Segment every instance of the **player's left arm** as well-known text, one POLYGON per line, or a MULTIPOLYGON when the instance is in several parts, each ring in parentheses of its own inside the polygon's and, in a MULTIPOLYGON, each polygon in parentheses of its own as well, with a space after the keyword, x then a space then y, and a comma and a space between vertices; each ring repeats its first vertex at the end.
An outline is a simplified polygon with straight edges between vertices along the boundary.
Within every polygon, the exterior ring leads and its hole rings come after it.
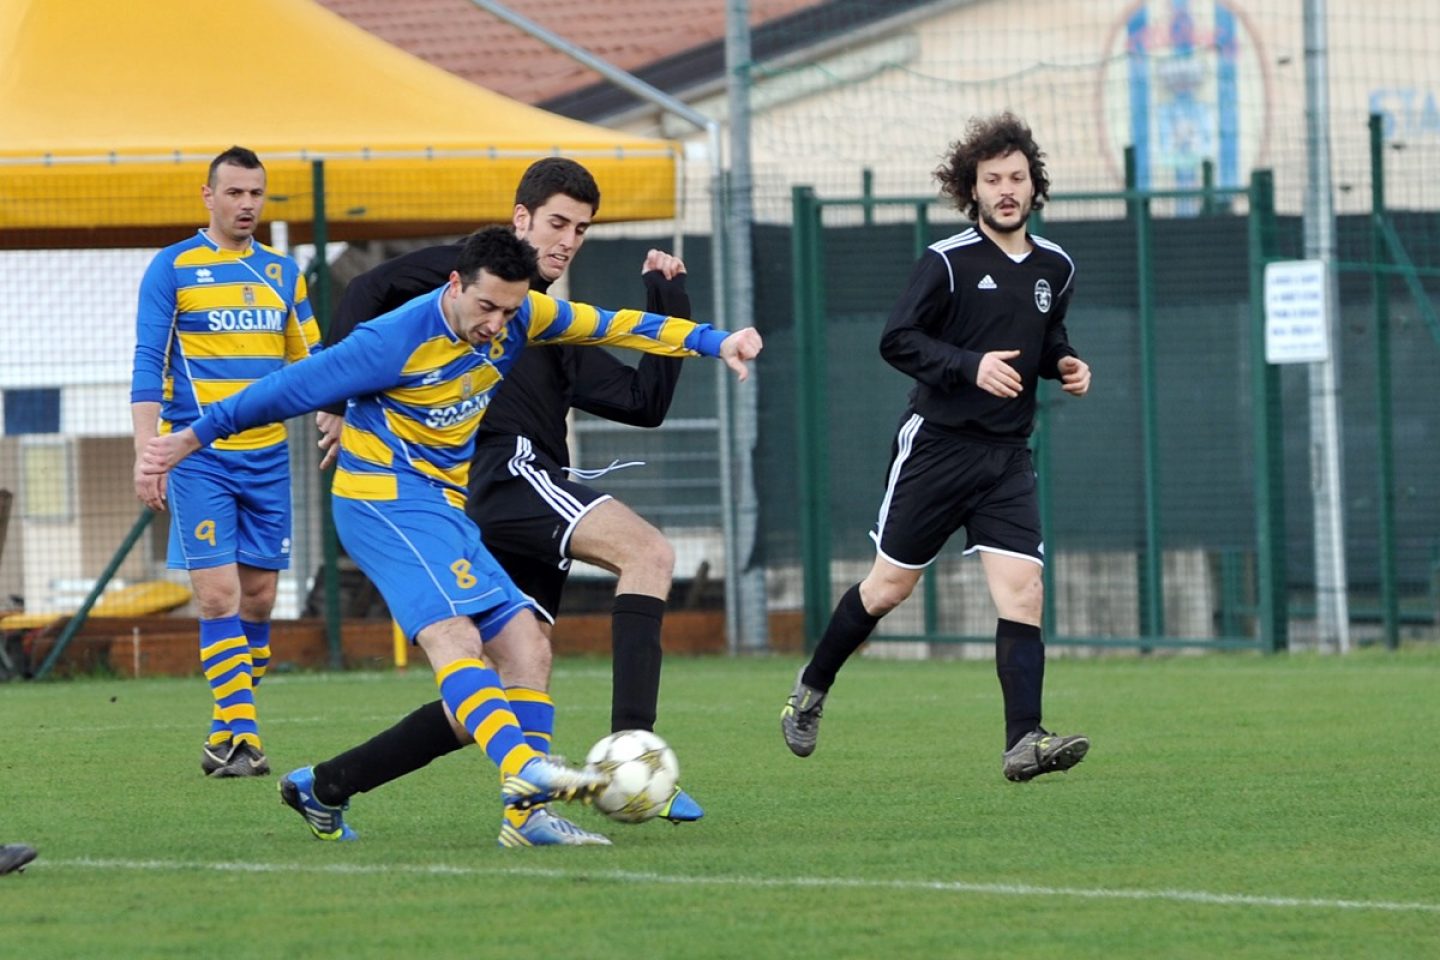
MULTIPOLYGON (((578 350, 572 406, 612 421, 640 427, 656 427, 662 423, 669 410, 682 368, 683 359, 643 354, 637 366, 632 367, 602 350, 578 350)), ((650 250, 642 268, 647 312, 690 319, 691 303, 685 287, 686 276, 682 260, 658 250, 650 250)))
POLYGON ((526 331, 527 340, 533 344, 562 343, 621 346, 663 356, 706 356, 719 358, 735 371, 741 381, 748 378, 747 362, 757 357, 764 344, 754 327, 730 333, 690 320, 629 309, 611 311, 585 304, 559 300, 531 291, 517 318, 526 331))
POLYGON ((313 355, 323 348, 319 326, 313 314, 313 309, 308 297, 307 285, 303 274, 295 264, 288 264, 295 270, 296 274, 285 331, 285 356, 287 361, 292 363, 313 355))
POLYGON ((1059 380, 1063 391, 1075 396, 1084 396, 1089 390, 1091 379, 1090 367, 1075 351, 1068 341, 1068 334, 1064 323, 1073 291, 1073 282, 1068 282, 1054 305, 1046 331, 1039 373, 1041 377, 1059 380))

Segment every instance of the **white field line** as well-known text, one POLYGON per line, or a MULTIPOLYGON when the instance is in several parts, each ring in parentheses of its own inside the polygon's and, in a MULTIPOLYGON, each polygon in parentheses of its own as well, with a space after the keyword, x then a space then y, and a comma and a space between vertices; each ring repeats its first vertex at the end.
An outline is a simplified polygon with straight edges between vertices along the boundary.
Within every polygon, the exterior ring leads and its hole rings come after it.
POLYGON ((632 885, 875 890, 909 893, 925 892, 1022 897, 1062 897, 1092 900, 1146 901, 1283 909, 1440 914, 1440 903, 1292 897, 1215 893, 1202 891, 1086 888, 932 880, 881 880, 847 877, 772 878, 759 876, 704 876, 631 871, 518 867, 489 867, 411 864, 372 865, 340 864, 327 865, 86 858, 70 859, 39 859, 29 869, 33 870, 60 869, 175 872, 188 871, 270 874, 308 874, 354 876, 399 874, 426 877, 490 877, 598 881, 632 885))

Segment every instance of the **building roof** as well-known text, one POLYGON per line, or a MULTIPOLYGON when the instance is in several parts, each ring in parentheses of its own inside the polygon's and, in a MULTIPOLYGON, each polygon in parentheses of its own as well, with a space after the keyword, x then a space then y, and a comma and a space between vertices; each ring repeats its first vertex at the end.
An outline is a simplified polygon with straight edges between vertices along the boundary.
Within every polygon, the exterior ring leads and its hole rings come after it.
MULTIPOLYGON (((762 64, 852 41, 871 28, 927 15, 927 11, 976 0, 827 0, 822 3, 807 4, 751 28, 751 59, 762 64)), ((637 78, 660 90, 680 97, 704 88, 722 89, 726 79, 726 40, 723 24, 719 33, 706 42, 659 59, 632 71, 637 78)), ((535 104, 544 110, 583 121, 604 124, 646 104, 639 97, 604 79, 570 92, 552 96, 535 104)))
MULTIPOLYGON (((600 76, 467 0, 318 0, 321 4, 386 41, 474 83, 505 96, 533 104, 556 100, 599 83, 600 76)), ((725 33, 725 4, 717 0, 509 0, 505 6, 629 72, 723 40, 725 33)), ((825 6, 828 0, 749 0, 751 28, 809 8, 825 6)))

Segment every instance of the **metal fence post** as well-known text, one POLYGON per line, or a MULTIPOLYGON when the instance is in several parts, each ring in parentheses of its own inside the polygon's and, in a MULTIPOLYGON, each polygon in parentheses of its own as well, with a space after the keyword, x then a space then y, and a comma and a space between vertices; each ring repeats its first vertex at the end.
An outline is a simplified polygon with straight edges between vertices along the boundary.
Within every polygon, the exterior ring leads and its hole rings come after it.
POLYGON ((1373 113, 1369 118, 1370 151, 1372 192, 1372 282, 1375 322, 1378 488, 1380 572, 1382 625, 1384 641, 1388 649, 1395 650, 1399 644, 1399 615, 1396 577, 1393 428, 1393 410, 1391 386, 1390 318, 1388 276, 1383 270, 1387 255, 1382 226, 1386 213, 1382 116, 1373 113))
POLYGON ((1265 648, 1274 653, 1288 648, 1288 610, 1285 562, 1286 553, 1283 496, 1284 478, 1279 370, 1265 359, 1264 271, 1274 239, 1275 226, 1273 173, 1268 170, 1254 171, 1250 184, 1248 229, 1250 270, 1252 395, 1254 409, 1256 526, 1259 623, 1258 632, 1265 648))
MULTIPOLYGON (((1051 480, 1050 409, 1056 398, 1054 385, 1042 379, 1037 384, 1037 408, 1031 440, 1036 478, 1038 508, 1045 552, 1042 576, 1043 597, 1041 622, 1047 636, 1053 639, 1058 634, 1056 553, 1054 549, 1053 494, 1051 480)), ((1045 227, 1043 210, 1031 214, 1030 225, 1032 234, 1039 234, 1045 227)))
POLYGON ((1134 222, 1136 244, 1137 306, 1139 330, 1145 555, 1142 567, 1141 637, 1159 637, 1165 634, 1163 595, 1163 550, 1160 531, 1158 431, 1155 375, 1154 316, 1152 286, 1150 200, 1137 193, 1139 187, 1134 146, 1126 148, 1126 186, 1130 196, 1126 203, 1134 222))
POLYGON ((792 237, 797 388, 799 485, 801 556, 804 597, 805 646, 808 653, 814 649, 830 615, 830 580, 828 425, 826 397, 827 341, 823 320, 823 283, 820 246, 820 205, 811 187, 797 186, 792 189, 793 233, 792 237))
MULTIPOLYGON (((329 666, 335 669, 343 667, 338 567, 338 546, 331 508, 330 490, 333 467, 322 476, 320 502, 324 561, 323 566, 326 632, 329 666)), ((328 230, 324 161, 317 159, 312 162, 313 243, 315 248, 315 267, 316 285, 312 295, 312 309, 322 330, 328 330, 329 316, 329 285, 330 275, 327 256, 328 230)))

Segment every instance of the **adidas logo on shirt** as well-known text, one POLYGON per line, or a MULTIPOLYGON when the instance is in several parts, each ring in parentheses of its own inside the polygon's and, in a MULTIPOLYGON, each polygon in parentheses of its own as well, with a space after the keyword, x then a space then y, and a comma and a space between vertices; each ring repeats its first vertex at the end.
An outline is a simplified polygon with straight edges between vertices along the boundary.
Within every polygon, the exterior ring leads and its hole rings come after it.
POLYGON ((991 276, 987 273, 980 281, 977 285, 977 289, 984 290, 992 290, 997 289, 997 285, 991 276))

